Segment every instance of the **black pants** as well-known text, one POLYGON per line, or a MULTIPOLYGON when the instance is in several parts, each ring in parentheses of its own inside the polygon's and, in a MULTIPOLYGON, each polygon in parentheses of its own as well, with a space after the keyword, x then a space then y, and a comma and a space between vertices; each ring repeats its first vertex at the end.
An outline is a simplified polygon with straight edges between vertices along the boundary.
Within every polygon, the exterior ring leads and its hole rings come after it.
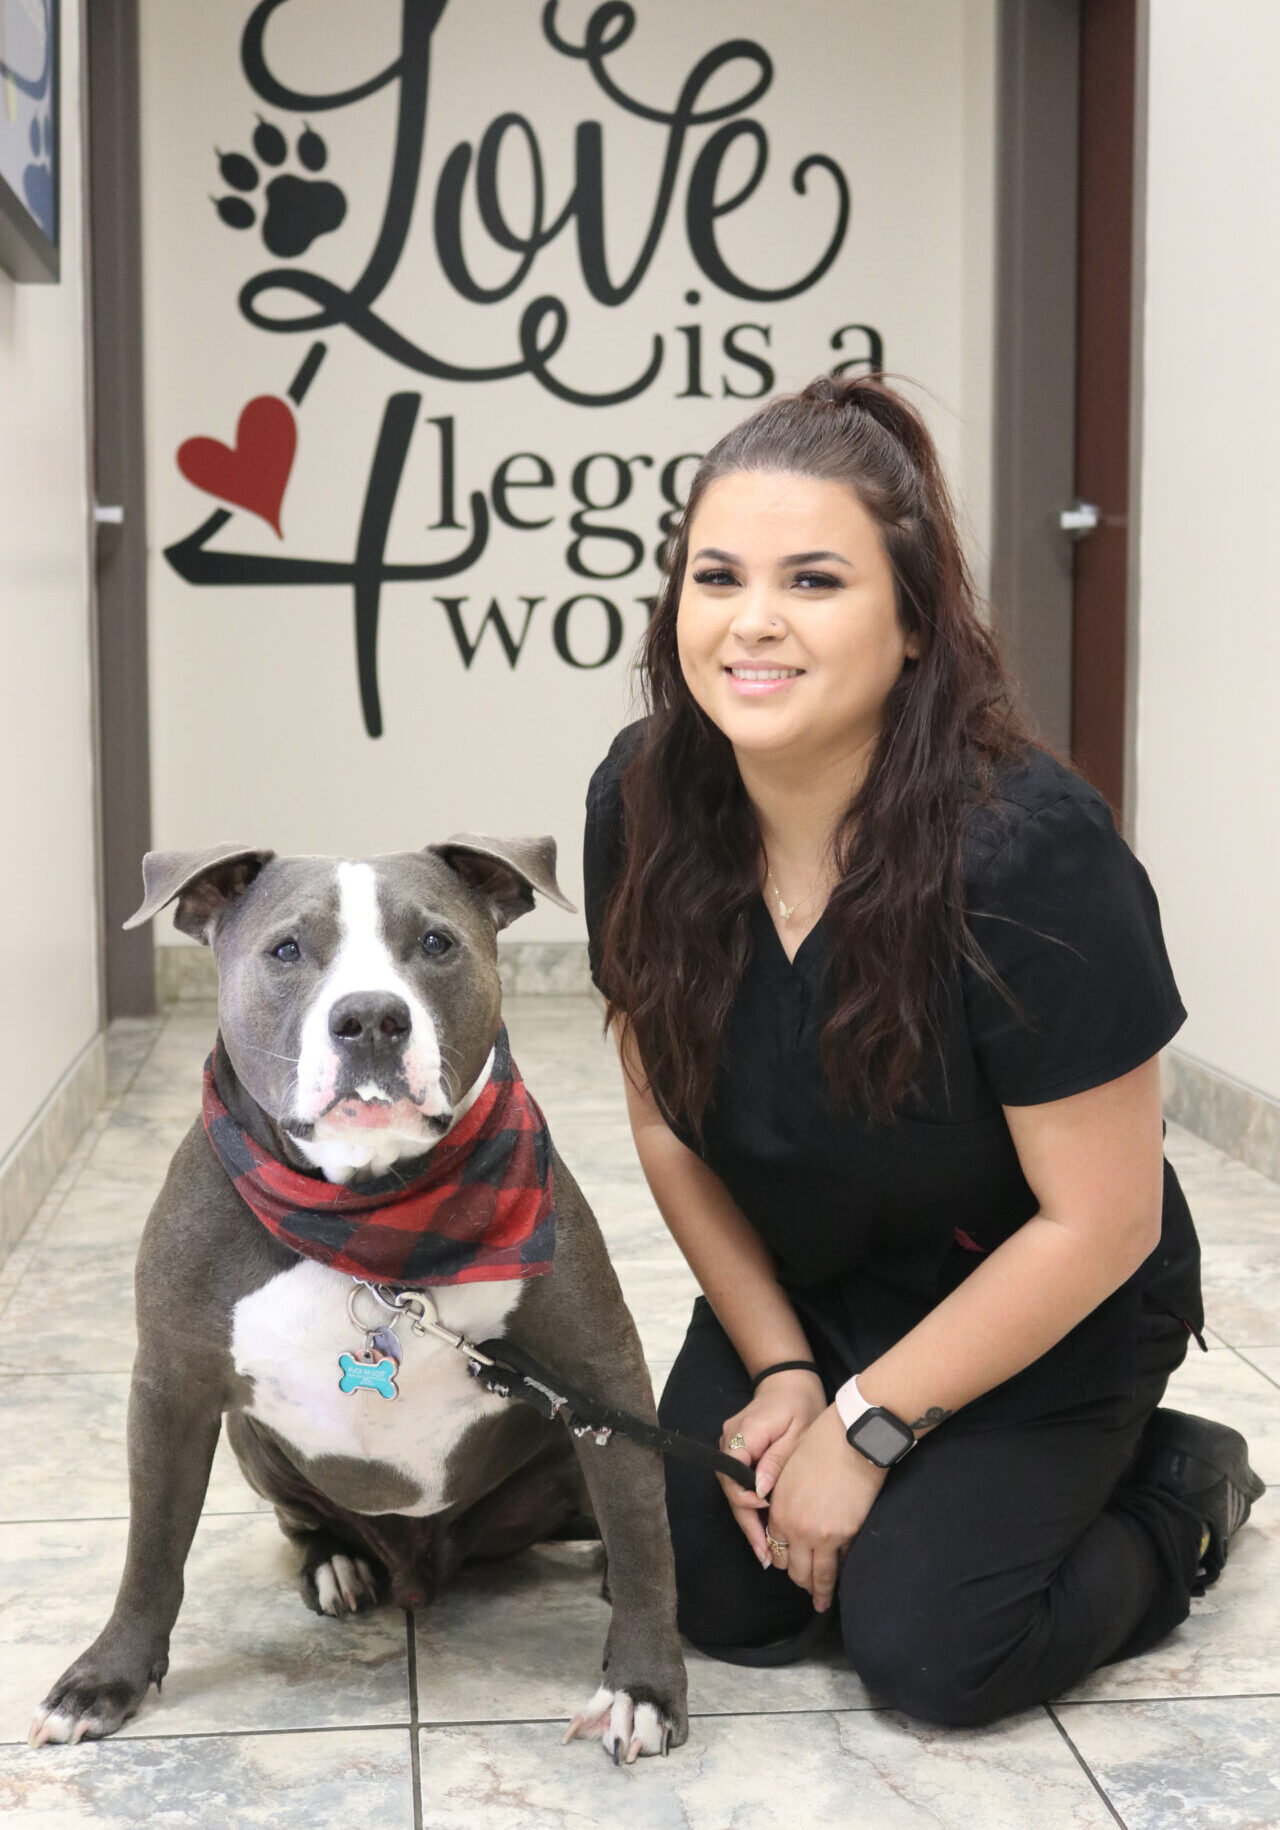
MULTIPOLYGON (((1172 1497, 1125 1481, 1142 1432, 1187 1344, 1181 1325, 1152 1319, 1135 1395, 995 1427, 962 1410, 923 1441, 890 1475, 841 1566, 835 1607, 849 1661, 879 1701, 926 1720, 967 1727, 984 1723, 1060 1695, 1096 1667, 1149 1649, 1186 1617, 1198 1562, 1200 1522, 1172 1497)), ((803 1655, 821 1628, 809 1596, 784 1573, 758 1564, 714 1476, 670 1459, 667 1465, 668 1510, 675 1552, 680 1628, 696 1647, 743 1663, 782 1663, 803 1655)), ((700 1299, 659 1408, 663 1425, 711 1441, 752 1395, 745 1369, 705 1299, 700 1299)), ((827 1378, 829 1398, 844 1373, 827 1378)))

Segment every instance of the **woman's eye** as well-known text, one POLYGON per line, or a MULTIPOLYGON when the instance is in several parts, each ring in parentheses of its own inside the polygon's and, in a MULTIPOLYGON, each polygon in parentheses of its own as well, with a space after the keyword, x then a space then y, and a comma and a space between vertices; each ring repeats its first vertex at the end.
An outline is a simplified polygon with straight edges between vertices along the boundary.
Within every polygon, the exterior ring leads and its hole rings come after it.
POLYGON ((453 944, 452 940, 448 936, 436 931, 428 931, 422 940, 422 949, 429 957, 441 957, 450 950, 453 944))
POLYGON ((301 955, 300 947, 295 939, 289 938, 277 944, 272 950, 273 956, 284 963, 295 963, 300 959, 301 955))
POLYGON ((831 575, 818 572, 803 572, 796 575, 794 582, 808 589, 833 589, 838 587, 840 583, 838 579, 831 575))
POLYGON ((694 581, 701 585, 731 585, 737 582, 734 575, 725 568, 715 568, 693 573, 694 581))

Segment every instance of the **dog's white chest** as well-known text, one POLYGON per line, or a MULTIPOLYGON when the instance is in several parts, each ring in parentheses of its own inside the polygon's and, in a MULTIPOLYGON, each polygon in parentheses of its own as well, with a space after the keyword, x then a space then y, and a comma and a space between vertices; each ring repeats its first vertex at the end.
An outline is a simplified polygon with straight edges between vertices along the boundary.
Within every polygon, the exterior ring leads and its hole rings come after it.
MULTIPOLYGON (((394 1400, 369 1387, 342 1392, 340 1355, 360 1355, 364 1337, 349 1320, 348 1301, 353 1285, 348 1275, 303 1259, 236 1304, 232 1318, 232 1351, 237 1372, 254 1380, 248 1413, 310 1461, 332 1456, 379 1462, 397 1469, 417 1486, 420 1498, 396 1511, 424 1517, 446 1505, 445 1472, 450 1455, 465 1431, 481 1417, 501 1411, 507 1401, 486 1393, 469 1373, 462 1353, 434 1337, 415 1335, 406 1317, 396 1329, 403 1350, 394 1400)), ((439 1288, 431 1292, 443 1324, 477 1342, 501 1333, 524 1288, 518 1279, 439 1288)))

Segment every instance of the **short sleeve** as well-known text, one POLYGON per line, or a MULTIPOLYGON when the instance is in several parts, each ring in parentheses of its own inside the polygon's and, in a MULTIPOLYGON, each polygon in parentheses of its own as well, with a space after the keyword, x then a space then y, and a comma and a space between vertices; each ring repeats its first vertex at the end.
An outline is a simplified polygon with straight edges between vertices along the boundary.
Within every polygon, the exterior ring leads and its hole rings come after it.
POLYGON ((625 861, 625 833, 621 778, 636 748, 644 722, 625 727, 591 777, 587 793, 583 860, 584 904, 588 935, 588 955, 591 978, 599 989, 603 922, 608 899, 625 861))
POLYGON ((1117 831, 1105 801, 1082 782, 1076 790, 1035 811, 1016 809, 1012 828, 965 877, 970 933, 1018 1007, 966 962, 966 1005, 972 1046, 990 1087, 1002 1105, 1035 1104, 1069 1096, 1119 1077, 1158 1052, 1175 1034, 1186 1017, 1165 948, 1156 898, 1146 873, 1117 831))

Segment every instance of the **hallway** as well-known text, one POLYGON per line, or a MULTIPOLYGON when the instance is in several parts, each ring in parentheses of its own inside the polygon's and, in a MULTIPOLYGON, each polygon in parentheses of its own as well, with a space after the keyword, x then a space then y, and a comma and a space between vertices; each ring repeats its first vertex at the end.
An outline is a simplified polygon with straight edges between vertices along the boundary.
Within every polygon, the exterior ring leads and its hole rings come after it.
MULTIPOLYGON (((211 1005, 190 1003, 109 1030, 109 1099, 0 1273, 0 1461, 0 1813, 15 1830, 130 1830, 137 1824, 309 1827, 368 1822, 386 1830, 549 1830, 562 1824, 707 1830, 789 1824, 800 1830, 1106 1830, 1270 1830, 1280 1818, 1280 1267, 1275 1184, 1171 1123, 1167 1143, 1203 1237, 1210 1355, 1192 1351, 1170 1398, 1244 1430, 1269 1493, 1239 1538, 1222 1583, 1194 1605, 1190 1621, 1150 1655, 1100 1674, 1064 1702, 980 1732, 924 1728, 880 1709, 833 1652, 817 1662, 777 1671, 744 1671, 690 1655, 690 1742, 670 1758, 613 1772, 593 1745, 559 1746, 564 1724, 593 1688, 606 1621, 597 1545, 546 1546, 501 1566, 469 1571, 434 1609, 413 1619, 387 1610, 342 1625, 308 1613, 294 1590, 292 1553, 220 1444, 164 1686, 114 1740, 31 1752, 24 1740, 38 1698, 107 1618, 122 1562, 127 1513, 124 1420, 133 1344, 132 1267, 137 1237, 172 1152, 197 1110, 200 1071, 216 1022, 211 1005)), ((618 1069, 591 998, 528 996, 507 1000, 514 1054, 601 1223, 659 1383, 681 1339, 694 1285, 648 1198, 626 1128, 618 1069)))

